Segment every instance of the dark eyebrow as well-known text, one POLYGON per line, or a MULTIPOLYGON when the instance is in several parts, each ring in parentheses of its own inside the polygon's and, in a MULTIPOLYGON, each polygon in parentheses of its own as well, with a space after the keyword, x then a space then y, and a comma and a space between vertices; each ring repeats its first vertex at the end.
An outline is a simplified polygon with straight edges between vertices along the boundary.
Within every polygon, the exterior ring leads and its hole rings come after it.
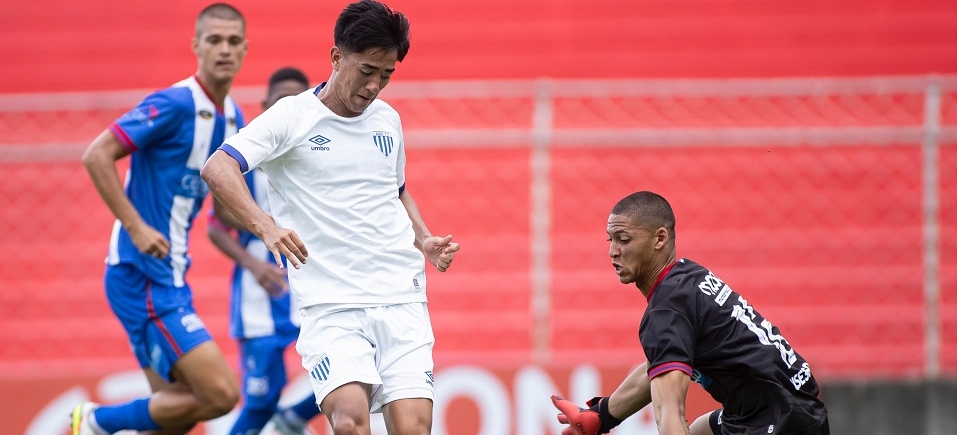
MULTIPOLYGON (((362 66, 369 69, 376 70, 378 70, 381 69, 374 65, 366 63, 363 63, 362 66)), ((384 71, 388 73, 393 73, 395 70, 395 68, 386 68, 384 71)))

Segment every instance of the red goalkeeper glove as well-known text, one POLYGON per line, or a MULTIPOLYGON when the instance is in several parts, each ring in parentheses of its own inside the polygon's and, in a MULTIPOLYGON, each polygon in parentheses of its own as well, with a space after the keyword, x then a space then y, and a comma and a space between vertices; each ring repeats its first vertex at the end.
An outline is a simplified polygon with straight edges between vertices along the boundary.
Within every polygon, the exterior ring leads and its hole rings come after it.
POLYGON ((620 420, 611 415, 608 409, 608 397, 595 397, 587 402, 589 408, 585 409, 572 402, 554 395, 550 397, 553 403, 561 412, 558 416, 558 422, 570 425, 562 431, 562 435, 596 435, 608 433, 613 428, 620 424, 620 420))

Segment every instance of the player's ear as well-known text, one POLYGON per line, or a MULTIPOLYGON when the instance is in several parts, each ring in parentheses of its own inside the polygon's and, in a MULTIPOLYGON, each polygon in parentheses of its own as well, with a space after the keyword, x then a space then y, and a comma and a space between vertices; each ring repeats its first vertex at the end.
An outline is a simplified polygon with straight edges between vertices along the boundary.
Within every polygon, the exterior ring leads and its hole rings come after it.
POLYGON ((198 38, 194 36, 191 40, 191 48, 194 53, 198 55, 199 38, 198 40, 198 38))
POLYGON ((339 65, 342 60, 343 55, 341 51, 337 46, 333 46, 330 51, 330 57, 332 66, 334 70, 338 71, 339 65))
POLYGON ((669 231, 664 227, 660 227, 656 230, 655 235, 656 239, 655 248, 658 249, 662 248, 667 243, 670 238, 669 231))

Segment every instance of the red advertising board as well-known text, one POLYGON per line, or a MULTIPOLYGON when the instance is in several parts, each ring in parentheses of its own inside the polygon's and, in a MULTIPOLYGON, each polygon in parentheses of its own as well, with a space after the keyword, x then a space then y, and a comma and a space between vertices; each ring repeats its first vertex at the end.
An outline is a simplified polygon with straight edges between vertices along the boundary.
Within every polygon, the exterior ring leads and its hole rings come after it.
MULTIPOLYGON (((436 375, 433 435, 558 435, 562 427, 556 420, 556 411, 548 398, 552 393, 580 402, 597 395, 609 394, 628 373, 629 367, 600 367, 584 364, 568 367, 551 367, 532 364, 499 368, 462 364, 437 368, 436 375)), ((90 400, 112 403, 139 397, 147 392, 147 386, 139 370, 110 373, 102 376, 45 377, 34 379, 0 379, 0 391, 9 399, 0 410, 0 417, 11 434, 38 435, 64 435, 68 433, 70 409, 79 401, 90 400)), ((618 432, 633 435, 657 434, 651 410, 647 408, 622 424, 618 432)), ((716 408, 716 404, 698 385, 692 385, 688 395, 687 414, 689 419, 716 408)), ((227 433, 236 412, 198 427, 191 434, 221 435, 227 433)), ((294 372, 293 380, 287 388, 283 400, 295 400, 311 393, 304 373, 294 372)), ((313 420, 311 428, 316 435, 331 434, 324 418, 313 420)), ((381 418, 373 419, 373 435, 386 435, 381 418)))

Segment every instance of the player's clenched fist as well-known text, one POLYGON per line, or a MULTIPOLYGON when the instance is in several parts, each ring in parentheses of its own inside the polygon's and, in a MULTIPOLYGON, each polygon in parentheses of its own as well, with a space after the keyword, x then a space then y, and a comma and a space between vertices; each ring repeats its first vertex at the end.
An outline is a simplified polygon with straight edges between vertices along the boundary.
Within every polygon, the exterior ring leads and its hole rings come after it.
POLYGON ((612 429, 622 421, 614 417, 608 412, 607 397, 597 397, 587 402, 588 408, 582 408, 572 402, 552 394, 551 399, 555 407, 559 409, 558 422, 570 425, 562 431, 562 435, 595 435, 608 433, 612 429))

